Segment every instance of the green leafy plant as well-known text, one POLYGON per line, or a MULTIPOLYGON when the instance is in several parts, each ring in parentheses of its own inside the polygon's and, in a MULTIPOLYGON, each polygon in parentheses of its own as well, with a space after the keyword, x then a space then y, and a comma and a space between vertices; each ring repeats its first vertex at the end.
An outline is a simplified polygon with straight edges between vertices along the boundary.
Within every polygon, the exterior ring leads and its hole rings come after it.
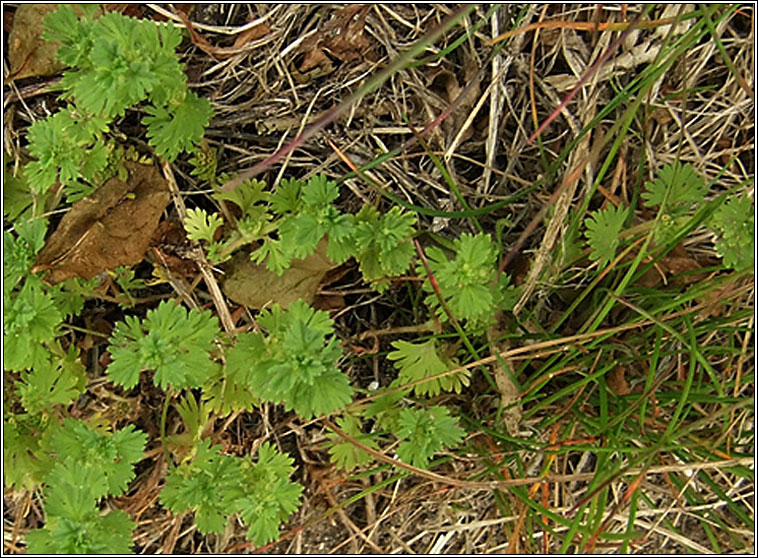
POLYGON ((93 495, 90 486, 98 480, 94 470, 74 470, 67 464, 56 464, 49 478, 51 485, 46 492, 46 523, 44 528, 31 531, 26 535, 29 554, 117 554, 130 553, 132 545, 131 535, 135 525, 124 511, 115 510, 103 515, 97 506, 97 498, 93 495))
POLYGON ((21 488, 33 490, 39 486, 54 464, 54 458, 44 450, 49 444, 48 439, 54 434, 58 424, 56 420, 51 420, 43 413, 9 412, 13 405, 12 400, 6 399, 3 426, 3 454, 4 460, 3 475, 6 486, 10 488, 21 488))
POLYGON ((351 253, 348 243, 352 232, 352 217, 342 214, 333 204, 339 194, 336 184, 326 179, 325 175, 317 175, 305 182, 299 180, 285 179, 270 196, 270 209, 275 218, 274 224, 278 233, 278 238, 267 237, 261 248, 250 257, 259 262, 265 261, 268 268, 280 274, 286 269, 294 258, 302 259, 315 252, 317 245, 326 233, 330 237, 326 255, 337 263, 344 261, 351 253))
POLYGON ((3 215, 8 222, 16 222, 21 215, 28 215, 33 204, 33 192, 26 175, 26 167, 21 167, 15 170, 10 167, 10 158, 6 157, 3 172, 3 215))
POLYGON ((109 273, 122 290, 118 297, 122 301, 121 306, 128 307, 134 306, 135 300, 130 291, 133 290, 145 288, 146 284, 144 280, 136 278, 135 273, 133 269, 121 266, 109 273))
POLYGON ((242 219, 253 218, 259 218, 266 214, 267 206, 270 199, 270 194, 265 190, 267 185, 262 181, 253 179, 244 181, 234 189, 230 191, 217 191, 213 193, 213 198, 220 201, 229 201, 237 205, 242 213, 242 219))
POLYGON ((188 238, 195 241, 204 241, 209 244, 213 243, 216 230, 223 225, 223 221, 215 214, 208 215, 206 211, 202 209, 190 209, 187 210, 187 214, 185 218, 184 225, 188 238))
POLYGON ((299 415, 307 418, 331 412, 351 401, 352 393, 348 378, 336 367, 341 351, 333 334, 333 322, 325 312, 315 310, 302 301, 297 301, 284 311, 277 305, 261 313, 258 322, 267 333, 247 333, 240 335, 235 346, 227 353, 227 368, 249 386, 254 394, 264 400, 284 404, 287 409, 294 409, 299 415))
POLYGON ((161 503, 172 511, 180 513, 191 509, 195 515, 195 522, 201 533, 220 533, 231 515, 238 513, 248 527, 247 537, 260 546, 278 538, 280 525, 297 509, 303 487, 288 480, 293 471, 291 458, 279 452, 266 441, 259 447, 257 463, 223 454, 220 446, 211 446, 207 439, 198 445, 194 459, 171 470, 166 478, 166 485, 161 493, 161 503))
POLYGON ((623 229, 628 215, 628 208, 610 205, 604 209, 598 210, 585 219, 585 233, 588 243, 592 250, 590 258, 598 262, 601 267, 610 263, 615 257, 619 242, 619 236, 623 229))
MULTIPOLYGON (((391 344, 396 350, 388 354, 388 358, 393 361, 399 372, 397 381, 399 385, 403 385, 425 379, 458 367, 458 363, 454 359, 438 350, 437 343, 434 338, 425 342, 416 344, 403 341, 395 341, 391 344)), ((460 393, 464 387, 469 385, 470 370, 463 370, 456 373, 425 381, 415 385, 412 389, 419 396, 437 396, 441 391, 460 393)))
MULTIPOLYGON (((364 279, 373 281, 386 276, 401 275, 409 268, 414 251, 411 239, 416 221, 415 214, 405 213, 396 205, 382 216, 374 206, 364 206, 355 217, 355 231, 353 237, 355 248, 355 256, 359 263, 364 279)), ((381 292, 387 289, 388 283, 377 283, 376 288, 381 292)))
MULTIPOLYGON (((435 280, 445 304, 456 319, 466 321, 473 329, 488 325, 492 322, 496 310, 509 310, 515 302, 514 289, 509 286, 510 278, 504 273, 497 277, 496 261, 497 253, 490 236, 483 233, 475 235, 465 233, 453 241, 454 256, 451 260, 441 248, 432 247, 427 250, 429 271, 435 280)), ((417 270, 419 275, 427 278, 422 288, 429 293, 425 300, 428 307, 432 309, 441 320, 445 321, 449 318, 428 276, 425 265, 418 264, 417 270)))
POLYGON ((717 253, 722 257, 725 265, 739 271, 754 268, 754 225, 755 211, 754 204, 747 196, 743 196, 730 199, 721 205, 712 215, 709 226, 717 236, 715 244, 717 253))
POLYGON ((445 447, 457 445, 463 439, 464 431, 458 426, 447 408, 439 406, 434 406, 428 409, 402 409, 397 424, 397 436, 404 440, 397 448, 398 457, 405 462, 418 467, 426 468, 431 458, 445 447))
MULTIPOLYGON (((226 260, 233 251, 246 244, 261 242, 251 253, 251 259, 266 265, 268 269, 281 275, 290 265, 293 259, 302 259, 314 253, 319 242, 326 236, 328 240, 326 256, 338 265, 352 256, 358 261, 364 280, 373 282, 376 289, 383 293, 389 286, 378 279, 405 273, 410 266, 414 252, 411 239, 415 232, 416 216, 393 206, 384 216, 373 206, 365 206, 355 215, 341 213, 334 204, 339 195, 337 184, 322 175, 316 175, 308 180, 284 179, 272 194, 264 191, 265 183, 255 180, 245 181, 229 192, 221 191, 214 193, 214 199, 233 202, 243 213, 226 240, 214 242, 212 233, 223 223, 216 213, 209 215, 202 210, 189 212, 184 226, 190 238, 207 242, 209 259, 216 263, 226 260)), ((196 164, 207 167, 206 156, 196 156, 196 164)), ((206 175, 208 171, 196 165, 197 171, 206 175)))
POLYGON ((181 31, 174 27, 127 17, 115 12, 109 12, 99 15, 93 6, 77 8, 81 16, 69 5, 63 5, 45 18, 45 38, 62 43, 57 55, 60 61, 75 68, 66 72, 61 82, 62 98, 73 103, 44 120, 36 122, 29 130, 29 151, 36 160, 28 164, 27 175, 35 192, 42 193, 59 180, 76 199, 91 192, 104 177, 100 174, 107 165, 108 151, 103 137, 116 117, 123 115, 127 109, 148 100, 143 121, 147 128, 147 135, 157 154, 172 162, 181 151, 191 150, 199 141, 212 114, 210 103, 188 90, 186 77, 174 52, 182 37, 181 31))
POLYGON ((349 233, 349 218, 340 213, 333 203, 339 194, 336 184, 332 181, 328 181, 324 175, 316 175, 300 188, 300 181, 289 181, 288 187, 278 189, 272 196, 272 208, 283 217, 278 226, 281 244, 285 258, 303 258, 313 253, 324 234, 329 234, 331 241, 327 256, 338 262, 344 261, 347 256, 336 253, 334 247, 343 236, 349 233), (299 191, 295 196, 296 204, 288 204, 280 199, 280 194, 286 198, 298 187, 299 191))
POLYGON ((79 351, 72 346, 63 358, 50 358, 42 360, 33 367, 20 373, 20 379, 16 384, 22 405, 29 412, 33 414, 39 413, 56 405, 65 405, 75 400, 84 390, 87 381, 85 369, 79 360, 79 351))
POLYGON ((27 536, 29 553, 52 553, 87 554, 122 553, 131 551, 131 535, 134 525, 125 512, 118 510, 103 515, 98 508, 99 501, 106 496, 123 494, 128 484, 134 477, 133 464, 142 458, 147 437, 132 426, 110 433, 92 427, 81 421, 66 418, 63 425, 49 440, 50 450, 55 456, 55 464, 45 479, 45 510, 47 518, 44 528, 31 531, 27 536))
MULTIPOLYGON (((714 465, 723 477, 753 478, 741 459, 753 449, 742 408, 752 375, 740 372, 753 326, 740 280, 754 264, 754 204, 749 197, 729 198, 744 182, 717 199, 690 164, 665 165, 644 188, 634 231, 653 231, 655 243, 641 242, 626 276, 586 281, 574 263, 581 262, 582 234, 597 269, 615 259, 635 207, 612 206, 591 213, 564 238, 572 267, 561 270, 560 257, 541 273, 540 292, 511 317, 516 291, 498 265, 503 248, 518 237, 522 225, 579 144, 569 141, 557 159, 549 148, 503 168, 503 149, 478 164, 463 135, 455 159, 438 159, 423 136, 445 119, 444 114, 417 137, 456 207, 441 207, 423 188, 403 188, 404 201, 362 172, 388 172, 386 152, 346 179, 367 182, 385 197, 360 207, 327 175, 284 179, 277 185, 246 179, 230 190, 218 188, 232 177, 220 173, 216 152, 201 138, 212 113, 210 103, 189 89, 177 51, 185 34, 177 24, 140 21, 94 6, 64 6, 45 20, 46 37, 61 42, 58 58, 67 65, 56 112, 28 127, 14 166, 4 169, 4 483, 9 490, 26 490, 45 527, 20 531, 30 553, 125 553, 131 550, 135 522, 110 498, 157 487, 166 513, 192 513, 199 534, 224 534, 203 542, 223 545, 241 524, 257 546, 272 542, 300 504, 304 487, 292 481, 295 460, 260 437, 291 443, 308 435, 305 459, 328 453, 333 464, 362 480, 385 474, 386 466, 372 467, 376 452, 425 469, 465 439, 455 408, 462 404, 472 443, 464 449, 471 474, 501 478, 532 476, 535 451, 563 457, 550 463, 565 467, 577 451, 596 462, 595 490, 586 495, 593 526, 578 520, 563 538, 552 516, 530 505, 512 532, 513 540, 534 551, 535 527, 558 552, 591 551, 596 542, 618 544, 624 553, 639 535, 633 519, 647 496, 638 490, 627 501, 629 524, 609 531, 602 516, 626 469, 645 470, 671 459, 704 461, 699 427, 723 417, 724 429, 705 432, 707 454, 732 456, 735 463, 714 465), (192 285, 193 295, 211 310, 192 309, 167 301, 169 289, 143 280, 150 264, 179 291, 185 269, 151 250, 139 266, 108 270, 89 280, 72 279, 54 287, 37 275, 33 262, 66 202, 84 199, 111 176, 129 183, 124 136, 152 149, 167 164, 187 152, 196 178, 211 189, 191 194, 183 230, 215 267, 240 251, 290 284, 294 261, 315 254, 353 283, 351 258, 374 293, 339 287, 345 305, 330 316, 301 301, 259 311, 257 303, 230 307, 234 331, 222 333, 211 311, 225 311, 223 297, 234 298, 222 279, 227 269, 214 268, 222 293, 203 268, 209 293, 192 285), (686 235, 700 225, 710 227, 725 269, 700 269, 706 249, 674 262, 686 235), (489 232, 442 240, 414 262, 414 242, 440 238, 415 229, 432 218, 454 230, 472 225, 489 232), (512 340, 517 357, 495 365, 494 386, 478 381, 469 395, 470 373, 487 350, 496 358, 512 340), (635 285, 635 266, 657 266, 682 278, 659 287, 646 280, 635 285), (151 433, 149 460, 139 464, 145 484, 131 486, 148 437, 133 426, 115 429, 124 420, 141 424, 151 433), (337 428, 318 445, 319 415, 333 415, 337 428), (435 336, 388 342, 386 336, 427 330, 434 325, 435 336), (367 381, 382 382, 394 371, 397 376, 383 391, 367 381), (368 352, 360 344, 370 333, 378 344, 368 352), (108 336, 102 325, 125 314, 108 336), (511 432, 511 418, 530 428, 511 432), (714 281, 690 282, 707 271, 714 281), (424 303, 435 319, 424 324, 424 303), (418 273, 395 289, 411 268, 418 273), (611 325, 614 338, 598 335, 611 325), (510 193, 510 183, 526 187, 510 193)), ((737 36, 745 30, 721 16, 745 10, 703 6, 681 12, 686 24, 671 27, 651 65, 640 64, 613 99, 583 130, 603 144, 613 135, 619 142, 596 167, 597 183, 604 183, 622 144, 641 172, 647 155, 669 153, 676 128, 635 111, 660 105, 659 79, 687 46, 705 44, 707 23, 724 59, 738 52, 739 40, 720 46, 715 29, 737 36), (666 138, 666 150, 640 148, 627 134, 641 123, 640 139, 666 138), (614 117, 622 114, 604 138, 593 127, 614 117)), ((733 527, 753 524, 740 493, 724 492, 722 517, 702 491, 713 475, 670 473, 666 480, 676 487, 676 502, 691 512, 698 542, 709 541, 717 551, 742 538, 733 527)), ((467 19, 466 36, 450 34, 439 49, 430 34, 388 68, 387 76, 431 48, 446 68, 458 44, 468 45, 477 59, 486 59, 481 31, 494 9, 458 10, 449 21, 467 19)), ((669 101, 691 90, 690 103, 719 107, 711 82, 682 84, 671 74, 669 101)), ((182 257, 184 247, 167 210, 162 254, 182 257)), ((741 84, 740 69, 728 64, 732 77, 715 66, 708 76, 727 76, 726 84, 741 84)), ((638 14, 645 22, 670 20, 653 5, 638 14)), ((398 479, 391 471, 380 485, 364 487, 348 504, 398 479)), ((370 78, 351 99, 364 98, 381 80, 370 78)), ((222 103, 239 97, 226 83, 217 88, 222 103)), ((305 136, 348 108, 325 112, 305 136)), ((714 169, 715 150, 704 150, 703 168, 714 169)), ((402 159, 405 164, 427 159, 420 151, 402 159)), ((514 26, 526 12, 515 10, 508 18, 514 26)), ((529 505, 528 490, 511 492, 529 505)), ((738 174, 724 168, 725 185, 738 174)), ((176 176, 187 177, 180 160, 176 176)), ((17 492, 12 503, 27 505, 17 492)), ((680 144, 685 157, 692 141, 680 144)), ((25 110, 20 121, 39 112, 25 110)))
POLYGON ((6 306, 4 325, 4 365, 6 369, 17 371, 46 365, 58 334, 60 325, 65 315, 51 294, 36 276, 30 276, 24 283, 23 287, 11 297, 6 306))
POLYGON ((57 181, 80 194, 86 188, 78 181, 94 182, 98 172, 104 169, 107 162, 107 153, 104 141, 99 137, 108 129, 105 118, 84 118, 72 105, 45 119, 37 122, 31 126, 28 134, 30 154, 36 159, 27 165, 27 174, 36 194, 44 193, 57 181))
POLYGON ((208 378, 217 366, 211 358, 210 352, 214 349, 213 341, 220 334, 217 321, 209 312, 189 311, 171 302, 164 301, 156 309, 148 311, 144 321, 129 315, 124 321, 117 324, 110 339, 110 350, 113 361, 108 368, 108 376, 114 383, 130 388, 136 384, 141 370, 155 370, 154 382, 164 390, 170 385, 178 390, 187 387, 200 387, 208 378))
POLYGON ((691 165, 677 162, 666 165, 658 171, 658 175, 654 181, 646 183, 646 190, 641 194, 647 208, 658 206, 663 207, 670 213, 675 215, 689 212, 694 204, 702 203, 705 192, 705 183, 691 165))
POLYGON ((697 205, 704 201, 706 186, 703 180, 691 165, 677 162, 666 165, 660 169, 656 178, 653 182, 646 182, 645 190, 641 195, 646 207, 660 207, 661 215, 656 228, 655 237, 656 241, 663 243, 674 236, 697 205))
MULTIPOLYGON (((685 220, 693 213, 695 208, 706 201, 707 185, 691 165, 676 163, 663 166, 655 181, 646 183, 646 191, 641 194, 646 207, 661 207, 662 214, 656 229, 656 240, 663 242, 676 234, 685 220)), ((740 196, 729 199, 718 207, 707 222, 708 227, 714 232, 716 252, 723 258, 725 266, 738 270, 751 269, 754 265, 754 204, 747 196, 740 196)))
POLYGON ((93 476, 100 480, 90 484, 93 495, 98 498, 109 494, 118 496, 123 494, 134 475, 132 464, 142 458, 147 436, 131 425, 110 434, 99 428, 94 428, 79 420, 65 419, 63 426, 51 440, 52 449, 56 453, 58 461, 71 464, 72 471, 79 469, 94 470, 93 476))
POLYGON ((15 225, 16 236, 6 230, 3 234, 3 288, 6 299, 6 306, 9 301, 7 297, 21 282, 29 274, 36 255, 44 245, 44 241, 48 223, 43 219, 19 219, 15 225))
MULTIPOLYGON (((334 432, 330 432, 328 436, 331 441, 329 448, 330 457, 332 462, 342 469, 349 472, 358 467, 368 465, 373 461, 374 457, 350 442, 346 441, 334 432)), ((337 424, 345 433, 371 449, 380 450, 378 445, 371 434, 365 434, 362 429, 360 418, 349 414, 345 414, 337 419, 337 424)))

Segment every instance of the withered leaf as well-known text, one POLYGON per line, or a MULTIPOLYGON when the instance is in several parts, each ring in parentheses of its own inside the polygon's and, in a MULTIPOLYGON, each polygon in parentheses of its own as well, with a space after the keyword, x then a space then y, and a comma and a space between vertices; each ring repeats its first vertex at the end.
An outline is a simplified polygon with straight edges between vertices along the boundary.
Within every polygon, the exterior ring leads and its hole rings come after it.
POLYGON ((20 79, 28 77, 47 76, 54 75, 66 67, 56 59, 56 53, 60 46, 59 42, 46 40, 41 37, 44 31, 43 21, 48 14, 58 9, 59 4, 39 4, 32 3, 20 5, 14 15, 13 26, 8 39, 8 56, 11 67, 11 72, 7 79, 20 79))
POLYGON ((301 298, 310 305, 314 302, 318 288, 326 274, 336 266, 326 255, 327 242, 322 238, 315 253, 302 260, 295 259, 280 277, 262 265, 251 261, 246 251, 239 251, 225 267, 226 279, 221 287, 224 293, 233 301, 253 309, 261 309, 275 303, 285 307, 301 298))
POLYGON ((302 44, 299 51, 305 55, 297 70, 304 74, 317 67, 325 68, 325 73, 330 73, 333 69, 327 53, 343 62, 374 58, 370 51, 371 43, 364 33, 365 22, 369 6, 356 4, 344 7, 335 12, 331 20, 327 22, 313 35, 307 38, 302 44))
POLYGON ((325 43, 323 47, 343 62, 347 62, 362 59, 371 45, 364 33, 365 24, 369 6, 358 4, 344 7, 335 13, 333 21, 328 24, 325 43))
POLYGON ((608 374, 606 378, 606 382, 610 390, 618 396, 622 396, 630 394, 631 390, 626 379, 626 367, 619 365, 612 369, 608 374))
MULTIPOLYGON (((454 72, 443 68, 432 72, 427 79, 429 88, 438 94, 442 100, 449 104, 454 103, 465 89, 468 83, 476 78, 477 66, 473 59, 464 65, 464 83, 460 85, 454 72)), ((480 83, 478 79, 465 94, 452 114, 452 118, 444 120, 442 126, 446 133, 457 132, 468 118, 481 95, 480 83)), ((471 138, 473 134, 472 128, 468 127, 460 141, 463 142, 471 138)))
POLYGON ((162 213, 170 201, 168 185, 155 166, 127 161, 126 166, 129 172, 128 183, 114 177, 107 181, 90 196, 77 202, 63 218, 38 255, 34 271, 49 271, 46 280, 55 284, 72 277, 91 278, 104 271, 121 266, 132 266, 142 261, 162 213))
POLYGON ((264 36, 270 32, 270 28, 264 23, 259 24, 241 33, 237 38, 231 48, 216 46, 212 44, 194 28, 193 24, 184 11, 177 9, 177 14, 180 18, 189 32, 193 44, 211 56, 219 60, 226 59, 243 52, 247 44, 264 36))

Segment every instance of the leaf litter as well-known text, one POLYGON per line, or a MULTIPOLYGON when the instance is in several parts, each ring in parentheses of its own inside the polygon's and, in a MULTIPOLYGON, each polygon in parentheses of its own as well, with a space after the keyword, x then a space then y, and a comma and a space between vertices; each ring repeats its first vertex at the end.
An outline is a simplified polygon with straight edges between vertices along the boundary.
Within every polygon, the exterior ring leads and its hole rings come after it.
POLYGON ((47 271, 46 280, 52 284, 74 277, 89 279, 103 272, 121 266, 131 266, 140 263, 144 257, 161 216, 171 200, 167 183, 154 165, 146 165, 134 162, 125 162, 129 175, 126 183, 117 177, 108 180, 90 196, 77 202, 63 218, 38 255, 33 272, 47 271))
POLYGON ((221 289, 231 300, 252 309, 262 309, 276 303, 285 308, 300 298, 310 304, 314 303, 318 289, 327 273, 338 266, 326 256, 327 242, 323 238, 317 246, 316 252, 303 259, 294 259, 289 267, 280 276, 266 268, 266 266, 251 261, 246 251, 239 251, 225 267, 226 277, 221 289))

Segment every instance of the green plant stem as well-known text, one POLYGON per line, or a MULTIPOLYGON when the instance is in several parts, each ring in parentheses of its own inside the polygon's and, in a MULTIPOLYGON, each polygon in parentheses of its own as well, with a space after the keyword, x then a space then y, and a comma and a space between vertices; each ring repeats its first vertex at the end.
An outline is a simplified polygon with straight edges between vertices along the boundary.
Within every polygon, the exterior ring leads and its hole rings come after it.
POLYGON ((161 445, 163 450, 164 457, 166 464, 171 464, 170 453, 168 449, 166 432, 167 416, 170 403, 176 393, 174 389, 172 389, 165 397, 161 415, 160 432, 161 445))
MULTIPOLYGON (((446 167, 442 162, 429 147, 423 137, 412 125, 406 118, 406 123, 411 130, 414 136, 430 158, 439 171, 465 211, 472 211, 470 206, 461 192, 457 184, 446 167)), ((483 228, 474 214, 470 219, 472 219, 479 232, 483 232, 483 228)))

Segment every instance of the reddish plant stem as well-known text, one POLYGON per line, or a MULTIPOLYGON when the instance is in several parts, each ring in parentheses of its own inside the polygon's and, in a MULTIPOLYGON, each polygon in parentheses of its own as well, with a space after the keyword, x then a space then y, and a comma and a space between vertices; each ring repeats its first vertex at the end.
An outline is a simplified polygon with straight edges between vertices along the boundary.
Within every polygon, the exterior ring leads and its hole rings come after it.
MULTIPOLYGON (((247 170, 242 172, 234 179, 223 185, 220 189, 224 191, 232 190, 244 181, 256 176, 299 147, 318 132, 344 114, 348 112, 354 103, 378 87, 393 74, 401 69, 412 57, 412 53, 408 52, 399 57, 395 62, 382 71, 365 85, 350 95, 342 103, 333 107, 289 143, 283 146, 270 156, 247 170)), ((435 29, 418 43, 423 44, 431 43, 435 40, 458 19, 466 12, 470 10, 470 6, 463 5, 435 29)), ((447 113, 452 112, 451 107, 425 129, 438 125, 437 121, 447 113)))

